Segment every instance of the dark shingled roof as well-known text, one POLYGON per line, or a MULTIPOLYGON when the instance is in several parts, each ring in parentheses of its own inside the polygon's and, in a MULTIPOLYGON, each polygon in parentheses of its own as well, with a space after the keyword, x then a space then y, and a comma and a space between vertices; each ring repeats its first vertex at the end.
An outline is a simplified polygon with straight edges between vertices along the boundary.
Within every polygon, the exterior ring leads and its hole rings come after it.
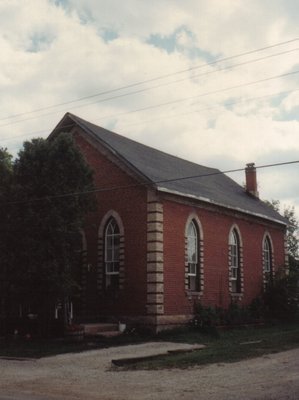
POLYGON ((56 127, 53 132, 70 127, 70 122, 73 121, 85 131, 90 134, 116 155, 120 159, 135 172, 150 182, 156 185, 159 190, 174 193, 183 196, 195 198, 249 214, 272 220, 286 225, 286 220, 278 213, 268 206, 262 201, 250 195, 238 184, 230 178, 218 170, 199 165, 171 155, 134 141, 84 120, 72 114, 67 113, 60 123, 56 127), (181 179, 181 178, 191 177, 187 179, 181 179))

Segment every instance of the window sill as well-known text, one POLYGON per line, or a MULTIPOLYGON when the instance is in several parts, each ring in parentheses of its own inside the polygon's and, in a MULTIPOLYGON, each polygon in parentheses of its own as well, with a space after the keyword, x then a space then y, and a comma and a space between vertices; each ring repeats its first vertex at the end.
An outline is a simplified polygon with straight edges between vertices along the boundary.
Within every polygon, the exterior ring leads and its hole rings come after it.
POLYGON ((185 292, 187 297, 189 298, 187 299, 192 299, 196 298, 199 299, 203 294, 203 292, 202 291, 198 291, 186 290, 185 292))
POLYGON ((231 292, 230 294, 232 298, 241 298, 245 295, 242 293, 233 293, 231 292))

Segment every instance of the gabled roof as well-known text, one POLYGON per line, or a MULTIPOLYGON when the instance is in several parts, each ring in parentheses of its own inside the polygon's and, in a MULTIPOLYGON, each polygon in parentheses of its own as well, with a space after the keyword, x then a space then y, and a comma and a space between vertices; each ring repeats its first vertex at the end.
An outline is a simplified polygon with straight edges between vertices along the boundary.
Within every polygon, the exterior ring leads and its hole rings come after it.
POLYGON ((54 130, 52 134, 63 130, 66 131, 71 129, 74 125, 78 125, 84 131, 98 141, 129 167, 134 172, 153 185, 160 191, 172 193, 182 196, 196 199, 259 217, 277 222, 286 225, 287 223, 286 219, 262 201, 249 194, 237 183, 217 169, 210 168, 190 162, 163 152, 142 144, 110 131, 84 120, 68 112, 54 130))

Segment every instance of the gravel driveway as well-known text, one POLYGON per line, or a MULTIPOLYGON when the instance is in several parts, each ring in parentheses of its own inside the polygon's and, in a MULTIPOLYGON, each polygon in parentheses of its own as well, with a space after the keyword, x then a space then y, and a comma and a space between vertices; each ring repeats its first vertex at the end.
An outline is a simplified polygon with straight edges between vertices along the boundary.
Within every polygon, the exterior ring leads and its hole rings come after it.
POLYGON ((46 398, 44 399, 117 400, 181 399, 188 400, 232 400, 236 399, 241 400, 265 399, 270 400, 299 400, 299 349, 292 350, 263 357, 230 364, 220 364, 181 370, 131 371, 116 370, 111 369, 111 360, 116 359, 155 353, 159 350, 173 350, 182 346, 171 343, 147 343, 92 351, 76 354, 71 354, 55 356, 33 361, 0 360, 0 398, 7 399, 22 398, 20 394, 24 395, 24 399, 46 398))

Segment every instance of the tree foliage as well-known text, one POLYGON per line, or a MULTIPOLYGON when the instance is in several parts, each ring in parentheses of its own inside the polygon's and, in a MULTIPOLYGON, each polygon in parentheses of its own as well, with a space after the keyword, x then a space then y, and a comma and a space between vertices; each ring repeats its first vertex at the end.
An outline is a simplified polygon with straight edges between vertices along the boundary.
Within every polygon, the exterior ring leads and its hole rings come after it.
MULTIPOLYGON (((288 222, 287 231, 287 240, 288 252, 289 256, 295 260, 298 258, 298 253, 299 247, 298 238, 297 234, 298 234, 299 223, 296 215, 294 206, 284 206, 282 212, 281 212, 288 222)), ((281 205, 279 200, 273 200, 270 202, 266 201, 266 203, 279 213, 281 210, 281 205)))
MULTIPOLYGON (((299 224, 293 206, 285 206, 283 209, 282 214, 288 222, 287 231, 287 244, 289 259, 289 274, 286 276, 284 269, 280 271, 276 274, 275 278, 267 287, 263 297, 264 309, 265 316, 279 320, 290 321, 298 320, 299 316, 299 273, 298 250, 298 230, 299 224)), ((271 203, 266 202, 278 212, 280 212, 281 206, 279 200, 272 200, 271 203)))
POLYGON ((12 182, 13 172, 12 156, 8 153, 7 149, 0 148, 0 222, 1 220, 0 227, 0 293, 2 300, 2 309, 0 309, 0 314, 4 314, 5 312, 8 294, 9 285, 7 277, 12 256, 10 249, 11 242, 10 241, 10 230, 11 222, 7 204, 10 200, 12 182))
POLYGON ((275 278, 266 288, 263 298, 265 309, 265 316, 282 321, 298 321, 299 315, 299 278, 298 269, 290 267, 290 275, 285 275, 284 272, 278 273, 275 278))
POLYGON ((3 200, 4 196, 5 196, 11 181, 13 165, 12 164, 12 156, 8 153, 7 149, 1 148, 0 149, 0 201, 3 200))
POLYGON ((75 145, 72 138, 69 134, 63 133, 51 140, 35 139, 25 142, 13 165, 9 164, 10 156, 5 156, 4 161, 12 175, 9 200, 3 205, 7 218, 6 230, 7 246, 7 251, 5 263, 8 267, 6 273, 9 290, 9 295, 21 304, 26 304, 39 314, 46 318, 53 309, 54 304, 73 294, 77 286, 74 276, 74 271, 78 265, 81 245, 81 231, 86 213, 94 207, 95 202, 91 194, 84 193, 93 189, 92 171, 75 145))
POLYGON ((298 248, 299 250, 298 241, 298 226, 299 228, 298 220, 295 214, 295 210, 293 206, 288 206, 284 208, 283 214, 285 218, 289 221, 289 224, 287 230, 287 235, 288 253, 294 258, 292 259, 297 259, 298 257, 298 248))

